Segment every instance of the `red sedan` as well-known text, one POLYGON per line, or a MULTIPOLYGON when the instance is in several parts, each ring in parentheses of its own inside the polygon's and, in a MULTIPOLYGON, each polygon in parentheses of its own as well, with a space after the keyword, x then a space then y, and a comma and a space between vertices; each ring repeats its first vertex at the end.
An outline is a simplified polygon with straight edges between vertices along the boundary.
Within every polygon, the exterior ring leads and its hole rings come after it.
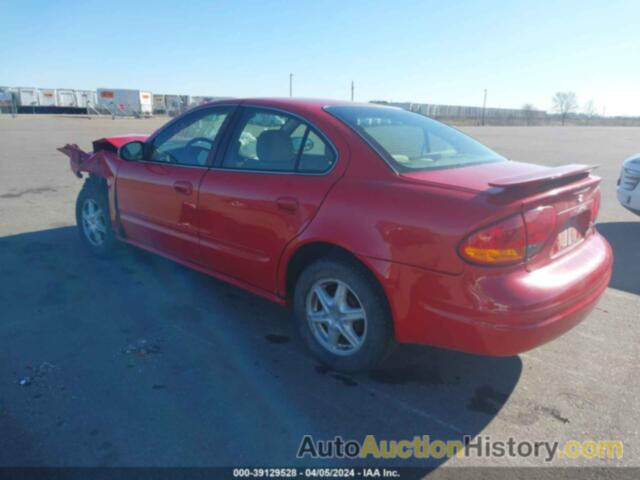
POLYGON ((94 141, 94 153, 85 153, 75 145, 62 146, 76 175, 90 174, 77 199, 77 222, 84 244, 100 256, 109 253, 119 240, 149 250, 283 304, 291 304, 302 339, 319 360, 341 370, 369 369, 381 361, 395 342, 425 344, 488 355, 512 355, 532 348, 565 333, 588 314, 608 285, 613 260, 610 246, 594 227, 600 203, 599 180, 586 165, 571 165, 553 168, 510 161, 458 131, 421 115, 383 106, 311 100, 254 99, 217 101, 191 110, 149 136, 112 137, 94 141))

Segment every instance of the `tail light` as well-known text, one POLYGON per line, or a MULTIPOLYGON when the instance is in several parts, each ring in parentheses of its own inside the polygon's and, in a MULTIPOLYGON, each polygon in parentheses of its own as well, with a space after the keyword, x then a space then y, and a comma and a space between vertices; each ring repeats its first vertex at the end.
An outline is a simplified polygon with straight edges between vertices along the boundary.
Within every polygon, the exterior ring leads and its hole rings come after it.
POLYGON ((473 233, 462 242, 459 248, 460 255, 467 261, 482 265, 506 266, 516 264, 534 256, 544 248, 556 232, 556 213, 554 207, 546 206, 530 210, 522 214, 518 214, 473 233))
POLYGON ((468 237, 460 246, 459 251, 462 257, 471 262, 487 265, 506 265, 518 263, 524 259, 526 254, 526 235, 523 217, 518 214, 474 233, 468 237))

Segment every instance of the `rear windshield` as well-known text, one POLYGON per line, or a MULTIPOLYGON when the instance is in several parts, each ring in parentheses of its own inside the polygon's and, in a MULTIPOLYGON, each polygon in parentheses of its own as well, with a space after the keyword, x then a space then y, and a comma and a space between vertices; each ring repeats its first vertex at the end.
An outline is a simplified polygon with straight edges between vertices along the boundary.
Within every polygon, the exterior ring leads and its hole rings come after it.
POLYGON ((506 159, 473 139, 450 127, 421 115, 396 108, 372 106, 328 106, 326 110, 351 127, 367 141, 399 172, 406 172, 457 167, 492 162, 505 161, 506 159))

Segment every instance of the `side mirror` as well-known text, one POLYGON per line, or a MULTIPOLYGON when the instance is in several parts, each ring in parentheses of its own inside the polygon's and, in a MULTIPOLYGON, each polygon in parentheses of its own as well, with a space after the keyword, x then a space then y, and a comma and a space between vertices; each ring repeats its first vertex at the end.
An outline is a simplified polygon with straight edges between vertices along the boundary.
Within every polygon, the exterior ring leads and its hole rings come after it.
POLYGON ((123 159, 129 161, 139 161, 144 159, 144 142, 138 141, 132 141, 121 146, 118 150, 118 156, 123 159))

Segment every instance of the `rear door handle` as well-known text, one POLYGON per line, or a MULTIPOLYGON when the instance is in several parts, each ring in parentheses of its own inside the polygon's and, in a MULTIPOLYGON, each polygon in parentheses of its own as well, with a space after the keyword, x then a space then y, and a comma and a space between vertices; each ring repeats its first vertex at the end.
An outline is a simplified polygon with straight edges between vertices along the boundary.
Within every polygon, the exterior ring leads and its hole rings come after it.
POLYGON ((176 181, 174 184, 174 190, 178 192, 186 195, 190 195, 193 191, 193 187, 191 183, 187 181, 176 181))
POLYGON ((297 210, 299 205, 297 199, 292 197, 279 197, 276 201, 279 209, 289 212, 294 212, 297 210))

